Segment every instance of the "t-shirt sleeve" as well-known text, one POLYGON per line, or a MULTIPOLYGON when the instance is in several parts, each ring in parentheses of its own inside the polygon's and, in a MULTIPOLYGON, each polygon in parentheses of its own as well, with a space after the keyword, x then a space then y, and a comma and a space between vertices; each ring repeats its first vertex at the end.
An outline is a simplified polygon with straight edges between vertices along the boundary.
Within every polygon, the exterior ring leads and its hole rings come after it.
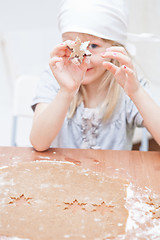
MULTIPOLYGON (((143 127, 143 119, 137 108, 131 99, 127 96, 126 97, 126 117, 128 125, 132 127, 132 126, 137 127, 143 127)), ((148 83, 145 79, 141 77, 139 80, 140 83, 145 90, 146 91, 151 95, 149 88, 148 83)), ((143 102, 143 99, 142 100, 143 102)))
POLYGON ((36 104, 41 103, 48 103, 52 101, 56 95, 59 89, 59 85, 55 78, 54 77, 50 69, 46 69, 42 74, 39 81, 38 82, 36 90, 36 94, 34 98, 33 99, 31 106, 31 107, 34 111, 35 109, 36 104))

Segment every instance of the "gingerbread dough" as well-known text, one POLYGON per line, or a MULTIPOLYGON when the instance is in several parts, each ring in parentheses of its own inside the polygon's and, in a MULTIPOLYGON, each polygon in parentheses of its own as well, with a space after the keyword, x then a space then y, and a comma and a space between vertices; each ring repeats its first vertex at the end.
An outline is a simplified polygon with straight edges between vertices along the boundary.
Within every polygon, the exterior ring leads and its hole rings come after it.
POLYGON ((70 163, 36 161, 37 162, 21 163, 14 166, 10 166, 6 168, 0 169, 0 236, 23 238, 33 240, 66 239, 80 240, 81 239, 115 239, 117 236, 125 233, 125 228, 128 212, 125 206, 125 202, 127 185, 126 181, 119 179, 113 179, 106 177, 101 173, 96 173, 89 170, 85 170, 80 167, 70 163))
POLYGON ((81 42, 81 40, 77 37, 75 41, 76 42, 71 42, 69 41, 67 45, 67 46, 72 52, 69 58, 73 63, 77 65, 81 64, 84 58, 84 56, 91 56, 91 52, 88 50, 87 49, 88 46, 90 42, 89 41, 85 42, 81 42))

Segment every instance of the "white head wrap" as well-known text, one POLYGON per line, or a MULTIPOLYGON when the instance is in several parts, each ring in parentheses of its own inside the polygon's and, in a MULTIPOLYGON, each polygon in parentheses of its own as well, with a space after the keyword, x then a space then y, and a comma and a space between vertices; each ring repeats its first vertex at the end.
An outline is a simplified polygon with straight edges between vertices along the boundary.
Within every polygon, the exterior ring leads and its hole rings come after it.
POLYGON ((126 4, 126 0, 61 0, 60 10, 58 16, 58 21, 59 27, 61 34, 68 32, 78 32, 90 34, 99 37, 115 41, 125 45, 127 38, 128 11, 126 4))

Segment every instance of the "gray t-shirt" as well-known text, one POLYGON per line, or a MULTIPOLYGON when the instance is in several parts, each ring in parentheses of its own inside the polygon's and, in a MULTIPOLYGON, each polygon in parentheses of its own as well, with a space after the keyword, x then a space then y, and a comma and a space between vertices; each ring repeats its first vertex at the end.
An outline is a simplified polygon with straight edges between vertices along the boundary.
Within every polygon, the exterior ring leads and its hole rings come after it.
MULTIPOLYGON (((82 102, 80 105, 79 105, 73 118, 71 120, 66 116, 60 132, 52 143, 51 147, 68 148, 83 148, 102 149, 125 150, 131 150, 132 146, 132 140, 135 127, 142 127, 143 120, 141 116, 136 107, 130 98, 123 91, 117 105, 111 117, 108 121, 104 123, 101 115, 98 108, 95 109, 85 108, 82 102)), ((37 87, 37 92, 32 104, 32 109, 38 103, 48 103, 52 101, 56 95, 59 89, 59 86, 50 69, 43 72, 37 87)), ((146 83, 144 80, 140 80, 141 84, 146 88, 146 83)))

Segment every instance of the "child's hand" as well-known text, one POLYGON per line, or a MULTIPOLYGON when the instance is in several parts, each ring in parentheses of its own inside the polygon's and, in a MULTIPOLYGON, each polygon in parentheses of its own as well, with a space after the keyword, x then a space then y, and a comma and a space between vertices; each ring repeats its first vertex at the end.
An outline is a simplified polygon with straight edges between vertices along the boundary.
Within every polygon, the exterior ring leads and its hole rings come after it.
POLYGON ((103 66, 112 73, 117 81, 123 88, 127 95, 131 97, 136 93, 139 88, 140 85, 137 79, 132 62, 130 58, 127 53, 123 47, 111 47, 105 50, 107 51, 104 53, 102 53, 102 57, 105 58, 109 58, 118 60, 120 64, 120 67, 115 66, 115 65, 110 62, 106 61, 103 62, 103 66))
POLYGON ((70 59, 69 61, 69 57, 71 53, 71 51, 66 47, 69 40, 65 42, 56 46, 51 53, 51 58, 49 64, 53 74, 58 82, 60 86, 60 88, 68 92, 68 93, 72 93, 74 94, 79 88, 82 82, 86 72, 88 64, 87 58, 85 56, 83 62, 79 65, 75 65, 70 59))

